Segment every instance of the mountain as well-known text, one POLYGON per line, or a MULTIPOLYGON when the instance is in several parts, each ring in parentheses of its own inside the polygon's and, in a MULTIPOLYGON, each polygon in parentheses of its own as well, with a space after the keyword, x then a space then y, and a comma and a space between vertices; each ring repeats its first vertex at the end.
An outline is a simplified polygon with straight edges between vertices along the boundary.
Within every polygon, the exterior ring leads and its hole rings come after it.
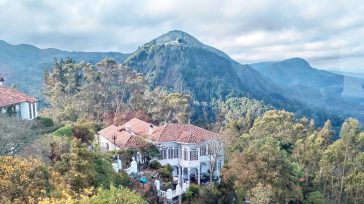
POLYGON ((232 59, 223 52, 202 43, 187 33, 180 31, 172 31, 145 44, 125 60, 123 64, 145 75, 152 86, 163 86, 170 90, 189 93, 195 97, 198 101, 209 101, 213 99, 223 99, 235 95, 241 95, 268 101, 277 104, 282 103, 285 99, 281 93, 280 88, 253 69, 248 65, 242 65, 232 59), (275 100, 271 101, 274 96, 275 100))
POLYGON ((208 102, 218 99, 225 99, 230 96, 244 96, 260 100, 279 109, 283 109, 294 112, 300 115, 307 115, 316 119, 321 122, 329 118, 333 118, 321 107, 311 105, 307 106, 286 92, 286 88, 276 83, 267 77, 261 74, 250 65, 243 65, 233 60, 223 52, 202 43, 192 36, 182 31, 171 31, 145 44, 129 56, 123 63, 126 66, 145 75, 151 87, 161 86, 173 91, 183 92, 191 94, 195 100, 208 102))
POLYGON ((336 74, 339 74, 345 76, 357 78, 364 79, 364 73, 358 73, 350 72, 334 71, 329 71, 336 74))
POLYGON ((284 87, 288 87, 298 85, 304 85, 308 87, 321 88, 330 87, 338 85, 343 83, 343 75, 334 74, 330 72, 320 70, 312 68, 306 60, 299 58, 292 58, 279 62, 275 62, 261 63, 251 64, 252 67, 271 80, 279 85, 284 87))
POLYGON ((49 49, 41 49, 31 45, 26 44, 14 45, 8 44, 7 42, 0 40, 0 75, 3 75, 5 79, 5 83, 9 85, 14 84, 21 90, 36 96, 40 96, 40 90, 42 86, 42 80, 44 69, 52 64, 55 58, 59 59, 70 58, 74 59, 76 61, 86 61, 90 63, 96 63, 106 57, 112 58, 121 63, 127 56, 126 54, 111 52, 69 52, 51 48, 49 49))
POLYGON ((0 74, 4 74, 7 84, 14 83, 22 90, 34 95, 39 95, 42 84, 43 69, 50 66, 54 58, 64 58, 69 57, 79 61, 87 61, 91 63, 95 63, 106 57, 114 58, 117 62, 145 75, 151 87, 161 86, 173 91, 189 93, 198 101, 210 102, 217 99, 225 99, 231 96, 244 96, 260 100, 279 109, 283 109, 297 113, 301 116, 306 115, 314 118, 321 123, 328 118, 340 121, 336 115, 343 116, 351 115, 358 116, 362 108, 357 97, 345 97, 344 91, 345 78, 341 75, 330 73, 312 68, 305 60, 296 58, 278 62, 269 62, 243 65, 233 60, 226 53, 204 44, 192 36, 182 31, 171 31, 145 44, 134 52, 130 54, 89 52, 68 52, 55 49, 42 49, 29 45, 12 45, 0 40, 0 74), (354 107, 348 111, 342 107, 354 107))
POLYGON ((308 62, 303 59, 297 58, 293 58, 277 62, 266 62, 251 64, 249 65, 269 79, 284 89, 287 95, 291 98, 295 99, 316 107, 323 107, 331 111, 346 113, 359 118, 364 119, 364 79, 357 77, 330 72, 317 69, 310 66, 308 62))

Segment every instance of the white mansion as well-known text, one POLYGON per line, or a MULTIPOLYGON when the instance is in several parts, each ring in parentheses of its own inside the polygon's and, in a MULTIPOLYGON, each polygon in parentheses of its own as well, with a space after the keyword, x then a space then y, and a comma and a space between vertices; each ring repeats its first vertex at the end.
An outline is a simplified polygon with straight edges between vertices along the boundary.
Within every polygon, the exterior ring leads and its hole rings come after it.
MULTIPOLYGON (((156 159, 163 165, 170 164, 173 168, 174 181, 178 180, 182 182, 193 180, 199 184, 202 180, 202 176, 206 177, 210 172, 209 168, 212 163, 215 165, 214 176, 218 179, 224 161, 223 146, 218 134, 190 124, 166 124, 162 126, 157 126, 135 118, 120 126, 111 125, 103 129, 98 132, 98 137, 101 149, 106 150, 116 150, 124 148, 133 148, 137 149, 138 143, 141 139, 154 143, 160 150, 160 157, 156 159), (218 156, 213 157, 209 154, 212 150, 212 143, 215 144, 214 147, 219 146, 220 148, 218 156)), ((137 162, 140 161, 140 153, 138 153, 137 162)))

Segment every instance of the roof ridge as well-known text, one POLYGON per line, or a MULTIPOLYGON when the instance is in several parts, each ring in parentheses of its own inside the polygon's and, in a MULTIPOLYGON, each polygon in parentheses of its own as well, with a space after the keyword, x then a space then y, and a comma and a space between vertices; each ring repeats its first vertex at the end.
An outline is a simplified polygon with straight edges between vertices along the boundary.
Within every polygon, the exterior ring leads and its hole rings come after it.
POLYGON ((187 141, 190 142, 192 135, 192 133, 190 129, 189 136, 189 137, 187 141))
POLYGON ((192 125, 191 126, 195 127, 204 131, 210 132, 214 134, 219 135, 219 134, 213 131, 205 129, 206 128, 202 128, 198 126, 190 124, 186 124, 188 125, 192 125))
POLYGON ((165 124, 165 125, 161 127, 163 128, 159 135, 158 139, 155 141, 159 141, 161 136, 165 130, 168 124, 165 124))

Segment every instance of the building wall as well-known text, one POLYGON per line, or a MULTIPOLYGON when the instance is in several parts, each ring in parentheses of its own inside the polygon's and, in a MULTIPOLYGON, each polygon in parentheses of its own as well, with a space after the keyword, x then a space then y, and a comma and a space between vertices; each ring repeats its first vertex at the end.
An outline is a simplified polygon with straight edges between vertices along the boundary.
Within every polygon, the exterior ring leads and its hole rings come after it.
POLYGON ((157 160, 162 164, 160 165, 165 165, 170 164, 172 166, 177 166, 179 165, 181 156, 180 155, 180 145, 175 142, 165 142, 167 143, 162 143, 157 147, 161 150, 160 151, 165 148, 167 149, 167 158, 169 159, 154 158, 157 160), (173 148, 178 147, 178 158, 168 158, 168 149, 173 148))
POLYGON ((104 137, 100 135, 97 136, 98 140, 101 150, 106 151, 119 150, 120 148, 113 144, 114 143, 108 140, 104 137))
POLYGON ((20 104, 21 118, 24 119, 32 119, 31 115, 32 116, 30 111, 29 110, 29 104, 31 104, 27 102, 23 102, 21 103, 20 104))
MULTIPOLYGON (((166 143, 161 143, 156 146, 160 149, 166 149, 167 159, 155 158, 157 160, 163 165, 170 164, 173 168, 174 166, 186 168, 190 167, 191 168, 195 168, 199 169, 200 173, 208 173, 210 158, 207 156, 200 156, 200 148, 202 144, 182 144, 174 142, 164 142, 166 143), (168 158, 168 149, 170 148, 174 149, 174 147, 178 147, 178 158, 168 158), (198 160, 190 160, 191 149, 197 149, 198 160), (187 160, 184 159, 184 149, 186 148, 188 152, 187 160)), ((98 141, 102 150, 106 151, 119 150, 120 148, 116 146, 110 141, 104 137, 98 134, 98 141)), ((217 170, 214 174, 220 175, 220 170, 224 164, 224 157, 222 156, 218 161, 216 166, 217 170)), ((207 148, 205 152, 208 152, 207 148)))
POLYGON ((7 108, 9 107, 13 107, 15 111, 15 115, 13 116, 23 119, 28 119, 28 120, 36 118, 38 116, 37 111, 37 102, 34 103, 22 102, 23 103, 15 104, 6 107, 2 107, 0 113, 6 113, 7 108))

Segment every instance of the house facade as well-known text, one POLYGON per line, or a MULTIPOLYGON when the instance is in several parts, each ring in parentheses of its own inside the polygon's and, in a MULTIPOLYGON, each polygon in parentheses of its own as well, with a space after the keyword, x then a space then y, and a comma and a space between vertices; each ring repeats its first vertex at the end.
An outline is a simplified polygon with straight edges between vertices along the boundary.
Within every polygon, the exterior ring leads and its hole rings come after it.
MULTIPOLYGON (((223 145, 219 135, 215 133, 199 127, 189 124, 166 124, 162 126, 157 126, 135 118, 120 126, 116 126, 112 125, 103 129, 98 132, 98 137, 101 149, 105 151, 118 150, 124 148, 133 148, 137 149, 140 139, 151 142, 157 146, 160 152, 159 158, 154 158, 164 165, 170 164, 173 169, 173 176, 175 182, 179 181, 183 183, 187 181, 192 181, 199 184, 206 181, 206 177, 209 177, 210 172, 214 173, 214 178, 218 179, 220 175, 220 171, 224 164, 223 145), (214 167, 212 171, 210 169, 214 167)), ((141 162, 141 156, 139 152, 136 160, 141 162)))
POLYGON ((1 77, 0 88, 0 113, 5 114, 6 114, 17 117, 23 119, 29 119, 29 120, 33 119, 37 117, 37 102, 36 98, 27 95, 13 88, 3 85, 3 80, 1 77))

